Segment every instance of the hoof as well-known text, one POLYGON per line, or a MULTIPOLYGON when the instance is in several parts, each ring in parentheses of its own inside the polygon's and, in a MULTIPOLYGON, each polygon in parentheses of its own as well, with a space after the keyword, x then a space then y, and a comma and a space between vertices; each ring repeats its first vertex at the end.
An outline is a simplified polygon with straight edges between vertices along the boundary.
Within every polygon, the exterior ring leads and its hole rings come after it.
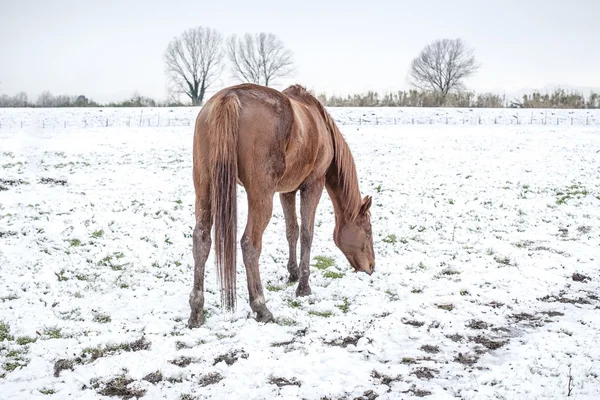
POLYGON ((257 313, 256 321, 258 322, 262 322, 266 323, 271 322, 275 322, 272 314, 269 310, 265 309, 257 313))
POLYGON ((293 274, 291 272, 288 278, 288 283, 290 284, 298 282, 299 278, 298 274, 293 274))
POLYGON ((296 296, 298 297, 302 297, 307 296, 311 294, 311 291, 310 286, 305 286, 299 285, 296 291, 296 296))
POLYGON ((197 328, 201 326, 205 323, 205 319, 203 311, 200 315, 191 315, 188 320, 188 326, 190 329, 197 328))

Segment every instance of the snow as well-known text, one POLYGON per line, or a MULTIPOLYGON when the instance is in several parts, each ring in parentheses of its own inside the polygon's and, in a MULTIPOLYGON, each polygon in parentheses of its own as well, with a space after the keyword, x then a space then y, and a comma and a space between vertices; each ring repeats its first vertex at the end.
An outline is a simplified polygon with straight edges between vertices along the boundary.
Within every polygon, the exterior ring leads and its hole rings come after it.
MULTIPOLYGON (((573 399, 597 399, 600 395, 600 180, 600 113, 582 110, 331 109, 355 156, 362 194, 373 194, 372 217, 377 268, 373 276, 353 273, 333 241, 333 208, 325 192, 318 209, 312 255, 332 257, 336 264, 326 270, 344 275, 340 278, 326 277, 324 271, 311 267, 312 296, 296 299, 294 286, 286 286, 287 245, 283 215, 278 199, 263 241, 261 275, 268 306, 278 323, 256 323, 248 305, 245 270, 238 256, 238 309, 234 314, 221 311, 212 254, 206 267, 206 325, 194 330, 187 329, 192 272, 193 188, 191 178, 191 126, 197 109, 0 110, 0 184, 8 190, 0 191, 0 320, 10 329, 0 348, 0 399, 72 398, 97 399, 109 380, 122 375, 134 380, 128 388, 146 390, 144 398, 308 399, 403 398, 419 395, 437 399, 563 399, 570 388, 573 399), (88 356, 54 377, 54 364, 61 359, 77 359, 86 349, 132 342, 144 337, 151 346, 131 352, 119 348, 93 360, 88 356), (163 379, 155 385, 142 378, 159 370, 163 379), (16 343, 25 336, 38 339, 29 345, 16 343), (40 182, 42 178, 65 180, 66 184, 40 182), (210 373, 219 373, 222 379, 205 382, 210 373), (538 118, 546 113, 553 118, 545 125, 538 118), (214 360, 233 352, 230 362, 214 360), (189 357, 180 367, 170 362, 189 357), (520 123, 510 116, 519 113, 520 123)), ((239 221, 246 221, 245 193, 239 188, 239 221)))

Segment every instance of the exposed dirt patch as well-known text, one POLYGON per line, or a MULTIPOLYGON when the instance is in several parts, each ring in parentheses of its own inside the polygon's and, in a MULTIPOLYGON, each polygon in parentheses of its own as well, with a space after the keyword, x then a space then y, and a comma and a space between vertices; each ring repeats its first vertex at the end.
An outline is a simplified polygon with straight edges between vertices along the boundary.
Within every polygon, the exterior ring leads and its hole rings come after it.
POLYGON ((74 361, 69 359, 60 359, 55 362, 54 369, 54 374, 55 378, 60 376, 60 372, 67 369, 73 371, 74 369, 74 361))
POLYGON ((0 239, 12 236, 16 236, 17 234, 17 232, 11 231, 4 231, 6 232, 0 231, 0 239))
POLYGON ((591 278, 585 275, 578 273, 574 273, 572 276, 573 281, 580 282, 584 282, 591 280, 591 278))
POLYGON ((420 379, 424 379, 428 380, 434 378, 435 376, 438 372, 437 370, 426 367, 420 367, 411 372, 411 375, 415 375, 416 377, 420 379))
POLYGON ((450 335, 447 335, 445 336, 455 342, 459 342, 463 340, 463 336, 459 334, 454 334, 450 335))
POLYGON ((481 335, 474 337, 470 337, 470 340, 475 343, 479 344, 490 350, 495 350, 500 348, 508 343, 508 341, 493 340, 488 338, 481 335))
POLYGON ((151 343, 143 337, 133 342, 128 342, 117 344, 109 344, 104 347, 92 348, 85 348, 80 355, 73 359, 60 359, 55 362, 54 371, 54 376, 58 377, 61 371, 68 369, 73 370, 75 365, 82 365, 91 363, 100 358, 110 356, 124 352, 130 352, 150 349, 151 343))
POLYGON ((161 372, 160 371, 156 371, 147 375, 142 379, 153 384, 155 384, 160 382, 163 380, 163 376, 161 372))
POLYGON ((272 377, 269 379, 269 383, 272 384, 279 386, 277 387, 292 386, 296 386, 300 387, 302 383, 295 378, 291 378, 293 379, 289 380, 285 378, 272 377))
POLYGON ((372 390, 368 390, 364 392, 363 395, 355 398, 352 400, 374 400, 380 396, 372 390))
POLYGON ((542 314, 544 314, 550 317, 553 317, 564 316, 564 313, 556 311, 548 311, 546 312, 542 312, 542 314))
POLYGON ((97 392, 104 396, 119 396, 124 399, 130 399, 135 397, 137 398, 145 396, 146 390, 144 389, 138 389, 130 388, 129 385, 134 382, 134 380, 123 376, 119 376, 110 380, 104 384, 104 387, 97 392))
POLYGON ((204 387, 215 384, 219 382, 225 378, 218 373, 214 372, 203 375, 199 380, 200 387, 204 387))
POLYGON ((572 299, 570 298, 564 297, 564 293, 560 292, 558 296, 551 295, 543 296, 545 297, 539 299, 540 301, 549 302, 558 302, 566 304, 577 304, 584 305, 591 304, 591 303, 588 299, 581 297, 572 299))
POLYGON ((455 357, 454 361, 460 363, 464 365, 469 365, 469 366, 473 365, 477 362, 479 357, 475 355, 459 353, 457 357, 455 357))
POLYGON ((332 346, 334 346, 347 347, 348 345, 352 345, 356 346, 358 342, 363 336, 363 334, 355 334, 344 338, 340 338, 329 342, 325 342, 325 344, 332 346))
POLYGON ((478 330, 488 329, 490 326, 490 324, 480 320, 470 320, 466 325, 467 328, 478 330))
POLYGON ((9 190, 8 187, 14 187, 22 185, 27 184, 27 182, 20 179, 15 180, 13 179, 8 180, 4 179, 0 179, 0 191, 5 191, 9 190))
POLYGON ((543 321, 540 320, 537 316, 527 313, 517 313, 519 314, 514 314, 510 315, 511 319, 518 323, 526 323, 533 327, 538 327, 543 325, 543 321))
POLYGON ((403 393, 410 393, 417 397, 424 397, 428 396, 432 394, 432 392, 426 390, 418 389, 417 390, 416 386, 413 386, 412 388, 406 391, 402 392, 403 393))
POLYGON ((214 360, 213 365, 213 366, 221 362, 225 362, 227 365, 231 366, 241 358, 246 359, 250 356, 243 349, 241 350, 233 350, 226 354, 219 356, 214 360))
POLYGON ((176 359, 172 360, 171 360, 168 362, 179 367, 185 367, 189 365, 193 362, 192 358, 184 356, 182 356, 176 359))
POLYGON ((275 342, 271 344, 271 347, 283 347, 288 346, 294 343, 295 341, 295 339, 292 339, 288 341, 279 342, 275 342))
POLYGON ((421 350, 431 354, 439 353, 440 351, 439 347, 438 346, 428 345, 423 345, 421 348, 421 350))
POLYGON ((57 185, 65 186, 67 185, 67 181, 63 179, 45 178, 41 178, 39 182, 42 184, 46 184, 57 185))
MULTIPOLYGON (((530 249, 533 251, 546 251, 551 253, 560 255, 568 257, 570 257, 570 253, 569 255, 567 252, 550 248, 545 246, 540 246, 530 249)), ((563 233, 563 236, 566 236, 566 233, 563 233)))
POLYGON ((403 320, 402 322, 405 324, 410 325, 416 327, 420 327, 424 325, 425 323, 425 322, 413 320, 403 320))
POLYGON ((387 375, 377 372, 379 371, 373 370, 371 374, 371 377, 380 381, 380 383, 389 387, 393 382, 398 382, 402 381, 402 377, 399 375, 395 377, 391 377, 387 375))

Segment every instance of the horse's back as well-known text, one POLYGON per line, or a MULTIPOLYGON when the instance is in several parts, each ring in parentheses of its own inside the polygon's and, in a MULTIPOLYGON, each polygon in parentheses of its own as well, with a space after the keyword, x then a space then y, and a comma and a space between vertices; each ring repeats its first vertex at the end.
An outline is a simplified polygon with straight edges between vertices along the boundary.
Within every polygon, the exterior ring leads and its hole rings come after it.
POLYGON ((208 149, 212 144, 208 132, 210 115, 222 99, 228 96, 236 96, 240 105, 237 145, 238 161, 238 177, 241 184, 248 190, 279 192, 288 192, 296 189, 318 169, 318 175, 323 175, 332 157, 330 138, 317 109, 291 93, 290 96, 273 89, 252 84, 242 84, 223 89, 217 93, 205 104, 198 117, 196 125, 196 142, 203 142, 208 149))

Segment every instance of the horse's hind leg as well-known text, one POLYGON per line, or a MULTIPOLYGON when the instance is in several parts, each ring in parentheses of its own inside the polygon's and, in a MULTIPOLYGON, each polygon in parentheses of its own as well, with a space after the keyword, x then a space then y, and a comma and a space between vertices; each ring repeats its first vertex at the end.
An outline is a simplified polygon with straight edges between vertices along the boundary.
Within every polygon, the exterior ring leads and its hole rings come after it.
POLYGON ((288 193, 280 193, 280 199, 282 206, 285 219, 286 229, 286 236, 289 246, 289 257, 287 269, 288 269, 290 275, 288 280, 290 283, 297 282, 299 277, 299 272, 297 262, 297 244, 299 236, 299 229, 296 211, 296 191, 288 193))
POLYGON ((267 309, 259 272, 259 260, 262 248, 262 238, 272 214, 273 202, 273 194, 267 194, 263 191, 249 191, 248 192, 248 219, 245 231, 241 240, 241 245, 244 263, 246 268, 249 299, 252 310, 257 313, 256 321, 263 322, 268 322, 273 321, 273 314, 267 309))
POLYGON ((202 326, 205 320, 204 315, 204 285, 205 265, 209 255, 211 246, 211 236, 212 220, 210 204, 209 187, 201 182, 196 192, 196 224, 193 233, 194 282, 193 283, 193 288, 190 294, 189 303, 191 310, 190 316, 187 325, 191 328, 202 326))
POLYGON ((310 266, 310 256, 314 230, 314 223, 316 211, 324 186, 324 178, 311 183, 301 189, 301 255, 299 271, 299 283, 296 292, 296 296, 305 296, 311 294, 309 282, 310 266))

